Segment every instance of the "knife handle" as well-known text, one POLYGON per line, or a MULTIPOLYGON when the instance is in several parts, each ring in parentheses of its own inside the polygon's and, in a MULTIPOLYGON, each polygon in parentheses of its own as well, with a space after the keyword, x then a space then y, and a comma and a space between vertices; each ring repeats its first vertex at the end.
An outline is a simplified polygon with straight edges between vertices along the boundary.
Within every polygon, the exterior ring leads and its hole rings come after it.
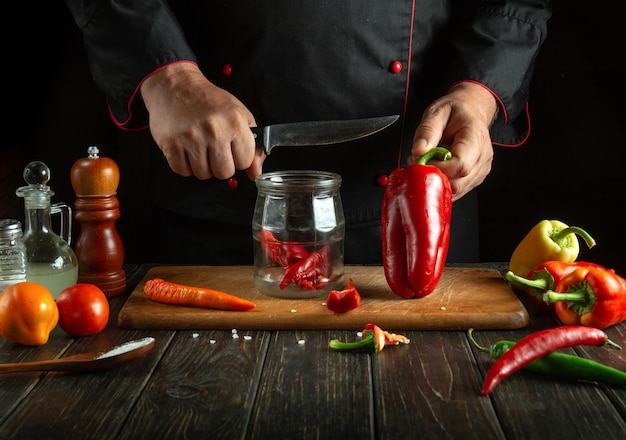
POLYGON ((250 128, 252 132, 255 139, 255 145, 264 149, 266 155, 269 155, 271 148, 268 148, 268 139, 265 139, 265 134, 267 134, 266 127, 260 126, 262 127, 252 127, 250 128))

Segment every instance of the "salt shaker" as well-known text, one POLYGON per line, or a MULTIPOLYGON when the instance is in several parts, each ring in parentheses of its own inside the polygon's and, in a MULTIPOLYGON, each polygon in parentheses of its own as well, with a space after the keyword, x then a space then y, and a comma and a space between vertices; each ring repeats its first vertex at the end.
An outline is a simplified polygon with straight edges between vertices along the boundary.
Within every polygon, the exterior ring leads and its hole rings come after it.
POLYGON ((0 293, 9 286, 16 283, 26 281, 26 256, 25 247, 22 241, 22 229, 21 224, 18 220, 10 219, 2 219, 0 222, 0 293))

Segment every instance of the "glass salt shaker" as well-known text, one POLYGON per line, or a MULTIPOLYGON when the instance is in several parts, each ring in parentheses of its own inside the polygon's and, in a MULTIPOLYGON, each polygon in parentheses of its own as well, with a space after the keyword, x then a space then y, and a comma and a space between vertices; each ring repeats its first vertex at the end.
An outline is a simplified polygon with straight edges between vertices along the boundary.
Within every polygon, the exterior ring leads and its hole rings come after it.
POLYGON ((9 286, 16 283, 26 281, 26 254, 25 247, 22 241, 22 229, 21 224, 18 220, 10 219, 0 219, 0 293, 9 286))
POLYGON ((23 239, 26 250, 26 276, 28 281, 36 282, 43 285, 49 289, 55 299, 59 296, 62 290, 77 283, 78 275, 78 260, 73 250, 70 246, 71 234, 71 208, 66 203, 59 203, 51 204, 51 197, 55 194, 47 184, 50 177, 50 170, 45 163, 38 161, 33 161, 26 166, 23 173, 24 179, 28 185, 21 187, 16 190, 17 195, 24 198, 25 210, 25 221, 23 239), (61 222, 60 231, 61 235, 57 235, 52 229, 51 214, 60 214, 61 222))
POLYGON ((287 298, 309 298, 327 295, 329 291, 343 289, 345 220, 339 189, 341 185, 341 175, 329 172, 302 170, 269 172, 259 175, 256 180, 258 191, 253 220, 252 230, 254 243, 254 281, 256 289, 269 296, 287 298))

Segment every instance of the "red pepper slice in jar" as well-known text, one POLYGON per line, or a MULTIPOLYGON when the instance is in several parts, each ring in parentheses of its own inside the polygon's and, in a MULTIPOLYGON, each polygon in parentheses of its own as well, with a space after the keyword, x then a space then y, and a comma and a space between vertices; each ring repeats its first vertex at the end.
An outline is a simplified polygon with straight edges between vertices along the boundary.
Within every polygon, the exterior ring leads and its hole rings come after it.
POLYGON ((330 250, 328 246, 324 246, 318 250, 311 252, 305 257, 290 265, 281 278, 278 287, 282 290, 294 282, 299 288, 309 290, 318 290, 325 287, 332 272, 332 268, 330 250))
POLYGON ((448 252, 452 206, 452 190, 448 179, 436 166, 426 164, 433 158, 447 160, 452 157, 451 153, 443 147, 436 147, 420 157, 415 164, 392 172, 385 190, 382 207, 382 240, 384 272, 388 283, 393 292, 404 298, 423 297, 429 295, 436 287, 443 272, 448 252))

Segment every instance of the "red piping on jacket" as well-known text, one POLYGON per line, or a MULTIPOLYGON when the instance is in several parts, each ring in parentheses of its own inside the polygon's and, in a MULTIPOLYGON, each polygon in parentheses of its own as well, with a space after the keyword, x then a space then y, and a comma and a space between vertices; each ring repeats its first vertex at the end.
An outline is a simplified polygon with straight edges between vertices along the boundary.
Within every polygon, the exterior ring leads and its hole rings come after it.
POLYGON ((158 68, 151 72, 142 79, 132 94, 127 105, 127 109, 129 116, 126 120, 121 122, 116 119, 109 104, 107 103, 109 111, 110 116, 113 121, 118 128, 128 131, 141 131, 147 128, 148 124, 141 127, 131 128, 125 126, 132 118, 132 108, 131 104, 136 98, 140 96, 140 88, 144 81, 152 75, 170 65, 180 63, 188 63, 197 64, 196 62, 189 60, 179 60, 162 66, 158 68))

